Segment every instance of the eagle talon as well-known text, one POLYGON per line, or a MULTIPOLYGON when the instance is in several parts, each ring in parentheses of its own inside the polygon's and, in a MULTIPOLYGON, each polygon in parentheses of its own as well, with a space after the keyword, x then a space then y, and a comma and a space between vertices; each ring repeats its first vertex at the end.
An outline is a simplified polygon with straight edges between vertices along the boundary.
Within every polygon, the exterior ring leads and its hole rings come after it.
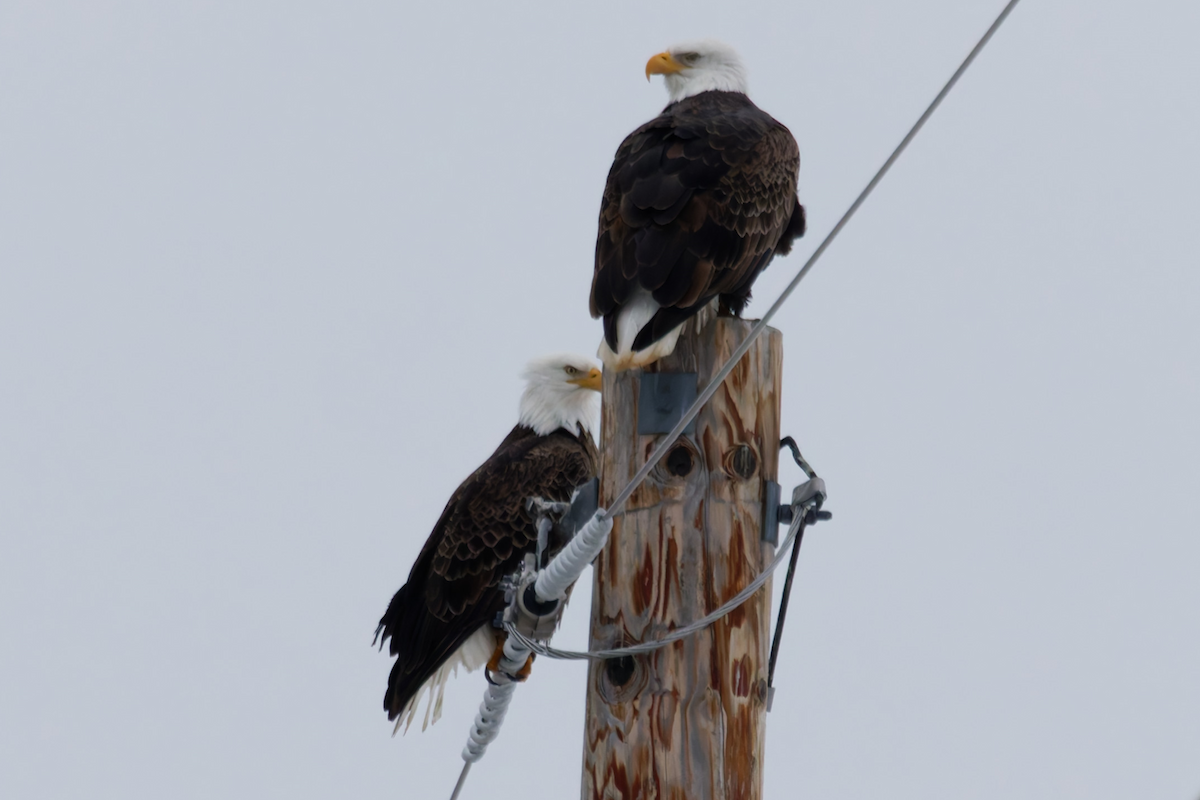
POLYGON ((500 664, 504 657, 504 645, 508 635, 506 631, 497 634, 497 646, 486 664, 485 673, 489 682, 495 683, 492 674, 504 674, 513 682, 524 682, 531 673, 533 662, 536 654, 531 654, 527 659, 523 667, 514 674, 500 670, 500 664))
POLYGON ((489 673, 494 673, 499 671, 499 664, 504 655, 503 649, 507 636, 507 632, 498 632, 496 635, 496 646, 493 653, 486 663, 486 671, 489 673))
MULTIPOLYGON (((531 674, 533 662, 537 654, 531 654, 526 661, 524 666, 514 674, 506 672, 499 673, 506 676, 511 682, 522 683, 526 681, 531 674)), ((492 675, 496 670, 488 669, 485 673, 489 682, 495 684, 496 682, 492 675)))

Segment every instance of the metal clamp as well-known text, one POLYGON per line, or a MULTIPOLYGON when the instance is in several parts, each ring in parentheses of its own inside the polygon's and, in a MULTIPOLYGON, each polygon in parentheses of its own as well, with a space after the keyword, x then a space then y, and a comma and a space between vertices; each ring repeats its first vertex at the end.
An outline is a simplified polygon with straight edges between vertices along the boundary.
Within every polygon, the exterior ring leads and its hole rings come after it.
POLYGON ((827 497, 827 491, 823 479, 814 476, 808 481, 795 488, 793 492, 791 509, 805 508, 817 512, 817 519, 828 519, 832 516, 830 512, 821 512, 820 510, 827 497))
MULTIPOLYGON (((637 420, 638 435, 668 434, 697 398, 698 373, 643 373, 639 380, 637 420)), ((693 434, 695 430, 695 419, 685 428, 684 433, 693 434)))
POLYGON ((594 478, 576 488, 573 493, 569 509, 557 523, 558 529, 564 540, 569 540, 592 519, 598 507, 599 497, 599 478, 594 478))
POLYGON ((535 553, 526 554, 519 572, 504 579, 502 585, 508 607, 498 615, 494 623, 500 629, 506 623, 512 623, 520 633, 531 639, 548 640, 554 633, 562 614, 562 606, 557 599, 541 600, 535 589, 539 569, 544 568, 551 530, 555 530, 560 542, 568 541, 595 515, 598 499, 598 480, 594 478, 575 489, 570 503, 545 500, 539 497, 527 498, 525 505, 527 511, 536 516, 538 533, 535 553))
POLYGON ((536 511, 537 529, 535 568, 543 566, 545 554, 549 544, 549 533, 556 521, 561 519, 569 510, 569 504, 565 503, 545 500, 539 497, 526 498, 525 509, 532 513, 536 511))
POLYGON ((538 598, 534 587, 537 577, 537 571, 534 566, 534 554, 526 554, 522 571, 515 583, 510 582, 505 593, 505 599, 509 604, 504 613, 504 621, 513 625, 520 633, 528 638, 540 640, 549 639, 555 631, 562 613, 562 607, 558 600, 542 601, 538 598))
POLYGON ((798 466, 809 476, 809 480, 794 489, 790 505, 781 504, 781 487, 776 481, 765 481, 763 520, 761 535, 762 540, 773 545, 778 545, 778 528, 780 524, 790 525, 794 521, 796 510, 803 510, 806 524, 813 524, 818 521, 832 519, 832 512, 820 510, 828 496, 825 483, 802 456, 794 440, 789 436, 781 440, 780 446, 789 448, 798 466))
POLYGON ((591 480, 575 488, 570 503, 545 500, 539 497, 526 498, 526 510, 536 515, 538 530, 536 567, 544 567, 544 556, 549 543, 549 533, 553 528, 558 535, 559 540, 564 543, 572 539, 575 535, 594 515, 598 507, 599 487, 598 477, 591 480))

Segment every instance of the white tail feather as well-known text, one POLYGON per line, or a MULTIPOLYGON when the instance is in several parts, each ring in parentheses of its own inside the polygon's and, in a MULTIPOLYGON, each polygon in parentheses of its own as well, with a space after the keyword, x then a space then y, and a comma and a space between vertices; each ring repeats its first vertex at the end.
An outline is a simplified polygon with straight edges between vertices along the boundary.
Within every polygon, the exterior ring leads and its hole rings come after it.
POLYGON ((393 731, 394 736, 403 724, 406 733, 416 715, 418 707, 426 692, 430 694, 421 731, 426 730, 429 725, 437 722, 441 715, 445 686, 451 676, 456 674, 460 665, 469 673, 486 664, 496 648, 496 638, 494 630, 490 625, 485 625, 469 637, 418 690, 400 712, 393 731))
POLYGON ((661 307, 647 291, 638 288, 618 312, 616 321, 618 345, 615 353, 603 339, 597 354, 606 368, 617 372, 637 367, 644 367, 672 353, 682 332, 690 325, 695 326, 689 330, 701 330, 716 314, 719 300, 715 299, 698 313, 643 350, 634 352, 633 343, 641 329, 646 326, 661 307))

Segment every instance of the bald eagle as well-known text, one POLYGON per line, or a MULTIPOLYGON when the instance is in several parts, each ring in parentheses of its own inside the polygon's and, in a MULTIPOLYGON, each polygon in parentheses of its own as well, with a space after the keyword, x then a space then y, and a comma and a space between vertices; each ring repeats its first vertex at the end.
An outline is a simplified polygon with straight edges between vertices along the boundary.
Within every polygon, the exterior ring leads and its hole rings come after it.
POLYGON ((695 317, 698 326, 716 313, 739 315, 749 300, 753 281, 776 255, 786 255, 805 230, 805 212, 797 197, 799 149, 790 131, 748 99, 745 72, 737 53, 720 42, 706 41, 673 47, 650 58, 645 75, 663 74, 671 101, 659 116, 632 132, 617 149, 602 198, 590 301, 592 317, 603 317, 604 337, 598 354, 606 366, 618 370, 646 365, 672 352, 684 323, 695 317))
MULTIPOLYGON (((520 401, 518 423, 489 458, 464 481, 451 496, 403 585, 394 595, 375 632, 381 648, 390 637, 390 653, 396 657, 383 702, 390 721, 411 723, 423 694, 430 691, 423 728, 440 716, 445 683, 459 665, 470 671, 486 663, 501 643, 492 622, 505 605, 500 581, 517 570, 525 554, 536 550, 537 526, 525 508, 526 499, 534 496, 553 501, 570 501, 574 489, 590 480, 597 472, 598 458, 593 436, 598 424, 600 372, 588 358, 560 355, 531 362, 525 371, 526 387, 520 401)), ((553 555, 564 543, 551 539, 549 551, 553 555)))

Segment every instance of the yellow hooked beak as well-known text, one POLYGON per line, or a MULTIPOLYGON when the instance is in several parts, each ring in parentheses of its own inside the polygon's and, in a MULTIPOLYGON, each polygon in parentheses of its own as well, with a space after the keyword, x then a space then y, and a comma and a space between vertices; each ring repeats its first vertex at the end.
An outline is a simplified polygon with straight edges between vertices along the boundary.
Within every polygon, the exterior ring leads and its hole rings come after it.
POLYGON ((600 369, 596 368, 592 368, 586 376, 579 378, 568 380, 569 383, 599 392, 602 386, 602 374, 600 369))
POLYGON ((645 73, 648 81, 651 75, 658 74, 666 75, 678 73, 685 69, 685 66, 678 61, 668 52, 665 51, 651 57, 646 65, 645 73))

